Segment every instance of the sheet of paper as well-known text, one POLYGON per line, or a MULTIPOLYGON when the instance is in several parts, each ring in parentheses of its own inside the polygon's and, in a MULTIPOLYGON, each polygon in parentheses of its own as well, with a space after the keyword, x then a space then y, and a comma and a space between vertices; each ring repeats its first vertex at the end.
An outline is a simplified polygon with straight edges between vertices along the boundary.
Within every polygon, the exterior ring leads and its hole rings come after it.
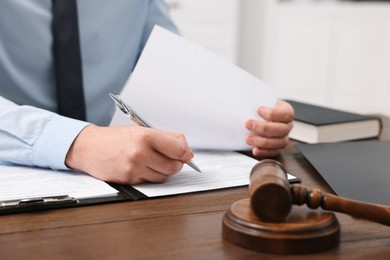
POLYGON ((98 197, 113 196, 119 192, 104 182, 82 173, 78 173, 36 168, 13 166, 0 166, 0 182, 1 186, 0 193, 0 201, 50 196, 67 195, 77 199, 96 198, 98 197))
MULTIPOLYGON (((170 195, 209 190, 241 186, 249 184, 249 176, 252 168, 258 161, 245 155, 229 151, 196 151, 196 156, 194 160, 198 166, 202 169, 202 173, 198 173, 186 165, 184 167, 179 173, 169 178, 167 182, 163 183, 148 183, 132 186, 149 197, 153 197, 170 195)), ((289 174, 288 177, 289 180, 295 179, 296 177, 289 174)))
POLYGON ((134 71, 127 83, 122 98, 138 114, 154 128, 172 130, 184 133, 190 146, 196 149, 211 149, 242 150, 249 149, 244 140, 249 133, 245 126, 245 121, 251 118, 261 119, 256 112, 259 105, 274 107, 277 97, 274 89, 235 65, 217 56, 203 48, 160 27, 156 26, 151 34, 134 71))

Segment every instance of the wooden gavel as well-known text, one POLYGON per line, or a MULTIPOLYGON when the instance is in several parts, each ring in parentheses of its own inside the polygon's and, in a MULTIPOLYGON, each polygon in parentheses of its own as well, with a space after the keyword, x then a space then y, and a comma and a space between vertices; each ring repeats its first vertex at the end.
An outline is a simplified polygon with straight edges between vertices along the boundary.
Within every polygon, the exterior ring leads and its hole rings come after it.
POLYGON ((365 219, 390 226, 390 208, 382 205, 362 202, 340 197, 327 193, 323 193, 318 189, 308 189, 304 186, 299 184, 290 185, 287 179, 286 169, 277 161, 268 159, 258 162, 253 168, 250 175, 250 184, 249 188, 251 209, 261 220, 272 222, 281 222, 286 218, 291 210, 293 204, 300 205, 306 204, 310 208, 315 209, 320 207, 326 210, 339 212, 348 214, 354 217, 365 219))

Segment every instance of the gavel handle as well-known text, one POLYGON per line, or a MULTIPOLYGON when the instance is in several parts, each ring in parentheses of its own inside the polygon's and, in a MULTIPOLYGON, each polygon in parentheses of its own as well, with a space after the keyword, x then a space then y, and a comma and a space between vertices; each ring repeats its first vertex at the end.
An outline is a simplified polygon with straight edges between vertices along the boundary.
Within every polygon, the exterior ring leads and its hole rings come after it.
POLYGON ((382 205, 361 202, 345 198, 340 197, 327 193, 323 193, 318 189, 307 189, 304 185, 295 184, 291 186, 291 191, 293 202, 293 204, 300 205, 307 204, 310 208, 315 209, 320 207, 326 210, 334 211, 348 214, 355 217, 365 219, 386 225, 390 227, 390 208, 382 205))

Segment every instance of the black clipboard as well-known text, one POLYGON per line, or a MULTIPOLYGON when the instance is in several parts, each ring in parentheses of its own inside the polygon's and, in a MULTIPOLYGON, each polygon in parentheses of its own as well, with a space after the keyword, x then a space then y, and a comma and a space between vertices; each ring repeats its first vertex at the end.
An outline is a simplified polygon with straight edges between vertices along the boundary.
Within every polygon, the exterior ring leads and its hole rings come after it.
POLYGON ((132 186, 107 183, 112 187, 118 191, 117 195, 113 196, 108 196, 95 198, 81 199, 72 198, 67 195, 52 196, 44 197, 38 197, 28 198, 13 200, 4 201, 0 202, 0 215, 19 213, 25 212, 46 210, 55 209, 84 206, 108 203, 130 201, 132 201, 149 198, 147 196, 134 188, 132 186))

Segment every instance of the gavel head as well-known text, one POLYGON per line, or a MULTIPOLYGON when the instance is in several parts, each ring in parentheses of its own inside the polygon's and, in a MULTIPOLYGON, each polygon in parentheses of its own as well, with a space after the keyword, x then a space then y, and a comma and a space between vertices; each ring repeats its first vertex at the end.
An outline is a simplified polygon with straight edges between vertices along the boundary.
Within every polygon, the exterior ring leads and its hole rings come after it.
POLYGON ((292 197, 286 172, 282 164, 277 161, 268 159, 259 162, 253 167, 250 176, 250 180, 249 191, 252 210, 262 221, 277 222, 283 221, 289 213, 292 207, 292 197))

